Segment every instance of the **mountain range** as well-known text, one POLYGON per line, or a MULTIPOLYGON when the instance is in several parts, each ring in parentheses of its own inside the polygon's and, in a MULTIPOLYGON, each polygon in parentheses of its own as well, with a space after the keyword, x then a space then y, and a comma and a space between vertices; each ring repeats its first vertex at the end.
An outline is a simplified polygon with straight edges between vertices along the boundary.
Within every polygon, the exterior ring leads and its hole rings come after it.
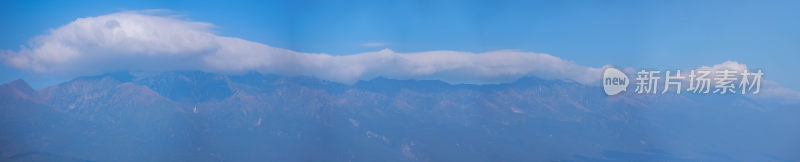
POLYGON ((193 71, 177 72, 122 72, 77 78, 57 85, 36 90, 20 79, 0 86, 0 161, 639 161, 655 159, 669 161, 800 161, 800 105, 771 103, 738 95, 711 95, 677 94, 642 95, 626 93, 613 96, 604 95, 601 87, 564 80, 548 80, 527 76, 511 83, 491 84, 453 84, 435 80, 405 80, 378 78, 346 84, 301 76, 285 76, 255 73, 239 74, 221 74, 193 71))

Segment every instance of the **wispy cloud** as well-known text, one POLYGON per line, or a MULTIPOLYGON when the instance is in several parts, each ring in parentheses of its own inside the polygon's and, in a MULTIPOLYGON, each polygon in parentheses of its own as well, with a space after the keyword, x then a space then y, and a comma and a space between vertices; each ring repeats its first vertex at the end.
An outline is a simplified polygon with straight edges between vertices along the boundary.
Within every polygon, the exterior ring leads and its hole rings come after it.
MULTIPOLYGON (((748 97, 776 102, 787 104, 796 104, 800 103, 800 91, 795 90, 781 86, 779 83, 769 80, 764 79, 761 84, 760 90, 759 94, 755 94, 747 95, 748 97)), ((706 70, 714 72, 714 71, 727 70, 735 71, 739 73, 746 71, 752 72, 756 72, 756 69, 749 69, 747 65, 734 61, 727 61, 722 63, 710 66, 702 66, 695 69, 700 70, 706 70)), ((683 76, 688 76, 688 72, 684 72, 683 76)), ((768 74, 764 74, 766 79, 767 75, 768 74)))
POLYGON ((367 42, 369 43, 365 43, 361 44, 361 46, 368 47, 381 47, 389 45, 389 43, 381 42, 367 42))
MULTIPOLYGON (((190 21, 175 16, 151 14, 147 12, 128 11, 101 16, 81 18, 55 29, 44 35, 38 36, 31 44, 16 51, 6 51, 2 53, 2 58, 6 64, 19 68, 41 73, 67 75, 84 75, 126 70, 148 70, 159 71, 182 70, 199 70, 213 72, 235 72, 258 71, 264 73, 313 76, 329 80, 347 83, 379 76, 403 79, 436 79, 452 82, 502 82, 511 81, 524 76, 533 76, 556 79, 570 79, 585 83, 597 81, 602 68, 585 67, 547 54, 522 51, 506 50, 478 53, 454 51, 433 51, 406 53, 400 53, 387 49, 379 51, 337 56, 323 53, 318 54, 298 52, 232 37, 219 36, 210 31, 214 24, 190 21)), ((363 43, 366 46, 386 45, 386 43, 363 43)))

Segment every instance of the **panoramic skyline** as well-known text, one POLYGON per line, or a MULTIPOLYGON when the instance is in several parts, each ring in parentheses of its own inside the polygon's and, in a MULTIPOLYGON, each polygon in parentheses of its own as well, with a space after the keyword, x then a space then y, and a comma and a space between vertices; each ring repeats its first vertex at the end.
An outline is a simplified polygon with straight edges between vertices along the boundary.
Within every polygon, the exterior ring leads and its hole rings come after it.
POLYGON ((786 1, 368 1, 141 1, 0 1, 0 125, 0 161, 791 161, 799 159, 800 139, 800 77, 797 73, 800 57, 800 2, 786 1))

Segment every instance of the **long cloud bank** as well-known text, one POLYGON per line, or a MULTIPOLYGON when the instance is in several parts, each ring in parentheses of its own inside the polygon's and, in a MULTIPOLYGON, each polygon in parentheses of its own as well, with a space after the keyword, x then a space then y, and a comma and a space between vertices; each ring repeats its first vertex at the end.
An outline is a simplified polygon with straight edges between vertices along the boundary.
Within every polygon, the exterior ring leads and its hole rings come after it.
POLYGON ((436 79, 452 82, 502 82, 511 81, 524 76, 534 76, 553 79, 569 79, 584 83, 590 83, 598 80, 602 69, 583 66, 546 54, 509 50, 478 53, 451 51, 433 51, 409 53, 398 53, 387 49, 379 51, 347 55, 333 55, 321 53, 306 53, 287 50, 237 38, 220 36, 212 33, 213 24, 191 21, 167 15, 158 15, 135 11, 78 19, 35 38, 30 44, 17 51, 2 51, 2 59, 8 65, 21 69, 42 73, 58 74, 70 76, 86 75, 128 70, 160 71, 183 70, 199 70, 213 72, 242 72, 253 71, 289 75, 306 75, 339 82, 348 83, 380 76, 392 78, 409 79, 436 79))

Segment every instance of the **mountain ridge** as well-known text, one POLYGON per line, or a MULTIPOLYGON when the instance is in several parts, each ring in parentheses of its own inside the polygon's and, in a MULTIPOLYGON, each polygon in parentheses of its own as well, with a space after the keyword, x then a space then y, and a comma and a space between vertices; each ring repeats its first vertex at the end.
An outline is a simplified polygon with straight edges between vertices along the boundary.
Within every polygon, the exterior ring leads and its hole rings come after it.
POLYGON ((14 133, 0 135, 0 142, 10 143, 9 147, 0 147, 0 159, 36 160, 42 158, 100 160, 138 160, 191 159, 197 161, 229 160, 234 161, 286 160, 429 161, 455 160, 466 161, 569 160, 641 160, 645 159, 725 161, 731 159, 759 160, 772 159, 798 159, 787 148, 795 146, 792 138, 779 135, 797 133, 800 128, 792 124, 800 122, 792 116, 800 114, 796 106, 770 107, 740 95, 628 95, 606 96, 600 87, 565 81, 524 78, 511 83, 478 85, 472 84, 451 84, 439 81, 402 80, 378 78, 349 85, 306 77, 267 75, 255 73, 228 75, 199 72, 178 72, 156 73, 124 72, 86 77, 80 77, 64 83, 26 93, 24 81, 0 85, 0 94, 31 94, 27 98, 0 95, 1 114, 10 115, 0 124, 0 128, 14 133), (132 153, 120 145, 148 150, 132 153), (743 152, 723 148, 743 150, 762 149, 758 151, 743 152), (100 149, 101 155, 87 151, 100 149), (171 154, 157 154, 156 150, 171 154))

